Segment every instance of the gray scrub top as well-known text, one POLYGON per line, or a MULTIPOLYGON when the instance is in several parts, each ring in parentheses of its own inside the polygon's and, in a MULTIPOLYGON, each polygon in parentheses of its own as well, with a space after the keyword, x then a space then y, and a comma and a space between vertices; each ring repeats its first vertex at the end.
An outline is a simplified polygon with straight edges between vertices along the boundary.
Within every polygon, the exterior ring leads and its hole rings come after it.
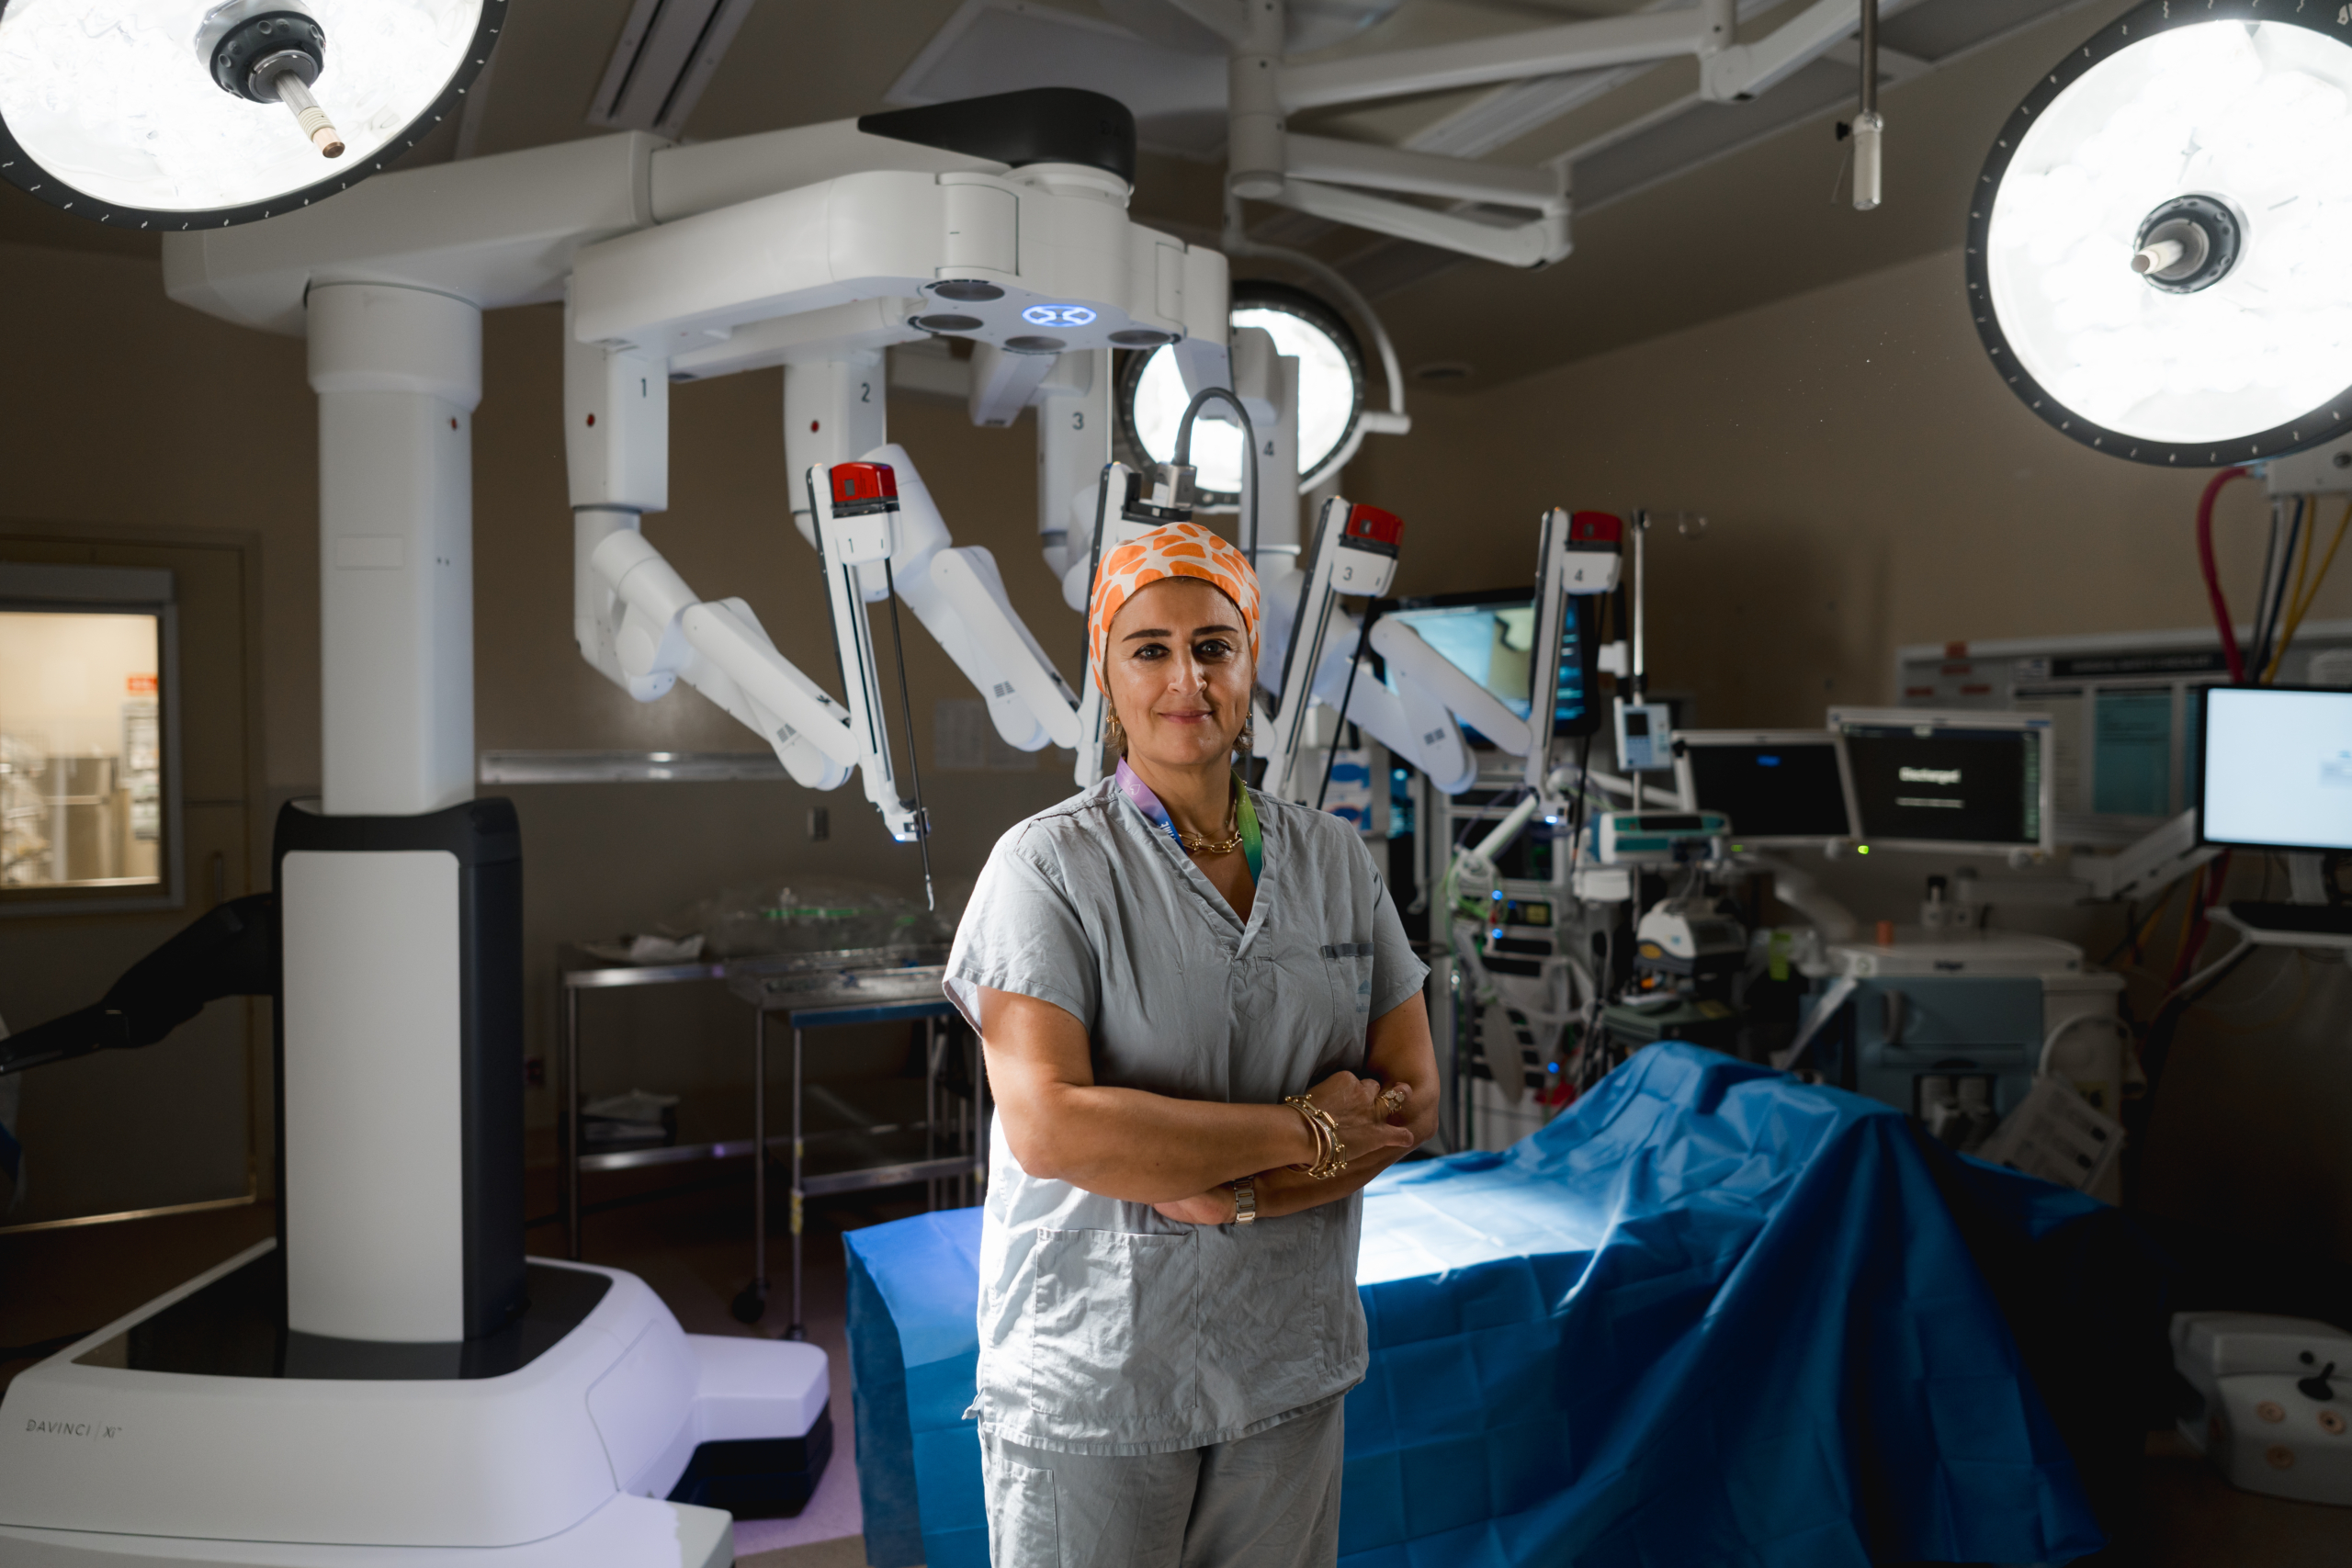
MULTIPOLYGON (((1169 836, 1109 780, 1012 829, 995 846, 961 921, 949 961, 946 991, 977 1031, 979 987, 1033 997, 1063 1008, 1089 1028, 1095 1080, 1183 1099, 1276 1104, 1338 1070, 1363 1070, 1368 1025, 1419 989, 1428 969, 1411 951, 1388 893, 1358 834, 1339 818, 1250 793, 1262 830, 1263 865, 1247 926, 1169 836)), ((1361 1204, 1359 1196, 1247 1226, 1198 1226, 1023 1171, 1007 1146, 999 1119, 993 1128, 979 1265, 978 1400, 982 1428, 1006 1440, 1058 1451, 1131 1455, 1208 1446, 1269 1427, 1360 1382, 1367 1362, 1365 1321, 1354 1285, 1361 1204)))

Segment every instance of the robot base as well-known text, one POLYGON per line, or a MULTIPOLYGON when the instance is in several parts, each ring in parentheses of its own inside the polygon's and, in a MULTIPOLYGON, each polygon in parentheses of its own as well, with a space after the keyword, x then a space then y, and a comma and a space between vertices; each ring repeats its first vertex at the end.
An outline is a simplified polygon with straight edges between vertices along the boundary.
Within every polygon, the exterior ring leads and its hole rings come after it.
POLYGON ((732 1561, 731 1519, 709 1501, 760 1514, 797 1511, 831 1454, 827 1356, 808 1344, 687 1335, 642 1281, 616 1270, 532 1260, 529 1310, 497 1336, 450 1345, 330 1340, 285 1328, 281 1258, 266 1241, 19 1375, 0 1400, 0 1561, 14 1565, 251 1564, 254 1568, 404 1568, 480 1562, 486 1568, 702 1568, 732 1561))
POLYGON ((257 1543, 0 1528, 0 1560, 14 1568, 452 1568, 453 1562, 489 1568, 727 1568, 735 1561, 730 1517, 718 1510, 618 1495, 590 1517, 552 1538, 518 1546, 459 1551, 434 1548, 257 1543))

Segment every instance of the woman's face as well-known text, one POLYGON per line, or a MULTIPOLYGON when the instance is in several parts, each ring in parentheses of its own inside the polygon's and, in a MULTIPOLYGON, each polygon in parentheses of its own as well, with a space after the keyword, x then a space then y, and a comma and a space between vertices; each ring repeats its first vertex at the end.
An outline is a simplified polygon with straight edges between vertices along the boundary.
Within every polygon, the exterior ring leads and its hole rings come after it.
POLYGON ((1216 588, 1197 578, 1163 579, 1140 590, 1121 607, 1107 634, 1103 657, 1110 705, 1127 733, 1129 756, 1173 769, 1221 763, 1229 756, 1248 719, 1254 678, 1242 616, 1232 602, 1216 588))

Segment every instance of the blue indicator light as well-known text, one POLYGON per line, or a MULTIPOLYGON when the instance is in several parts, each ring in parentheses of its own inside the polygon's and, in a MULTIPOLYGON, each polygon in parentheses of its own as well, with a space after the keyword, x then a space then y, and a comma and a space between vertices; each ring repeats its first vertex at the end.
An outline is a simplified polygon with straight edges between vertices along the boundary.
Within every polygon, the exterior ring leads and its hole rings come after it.
POLYGON ((1759 755, 1755 759, 1758 766, 1770 768, 1781 766, 1782 759, 1779 756, 1775 755, 1759 755))
POLYGON ((1033 325, 1046 327, 1079 328, 1091 324, 1097 318, 1097 311, 1090 307, 1075 304, 1039 304, 1028 308, 1022 312, 1022 320, 1033 325))

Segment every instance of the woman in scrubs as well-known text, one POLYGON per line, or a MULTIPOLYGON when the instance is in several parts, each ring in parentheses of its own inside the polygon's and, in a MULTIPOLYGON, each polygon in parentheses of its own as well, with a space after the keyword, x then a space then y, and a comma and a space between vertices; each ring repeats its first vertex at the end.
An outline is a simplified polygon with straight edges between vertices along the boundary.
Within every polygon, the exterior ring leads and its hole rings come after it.
POLYGON ((1108 698, 1115 776, 1012 829, 997 843, 964 917, 949 964, 948 991, 981 1034, 997 1111, 981 1245, 978 1397, 992 1561, 1000 1568, 1306 1568, 1336 1562, 1343 1396, 1366 1371, 1366 1328, 1354 1281, 1363 1185, 1434 1132, 1438 1087, 1418 961, 1361 838, 1341 819, 1249 791, 1231 764, 1247 728, 1259 652, 1259 584, 1247 560, 1207 529, 1188 523, 1157 529, 1103 558, 1088 619, 1091 672, 1108 698))

